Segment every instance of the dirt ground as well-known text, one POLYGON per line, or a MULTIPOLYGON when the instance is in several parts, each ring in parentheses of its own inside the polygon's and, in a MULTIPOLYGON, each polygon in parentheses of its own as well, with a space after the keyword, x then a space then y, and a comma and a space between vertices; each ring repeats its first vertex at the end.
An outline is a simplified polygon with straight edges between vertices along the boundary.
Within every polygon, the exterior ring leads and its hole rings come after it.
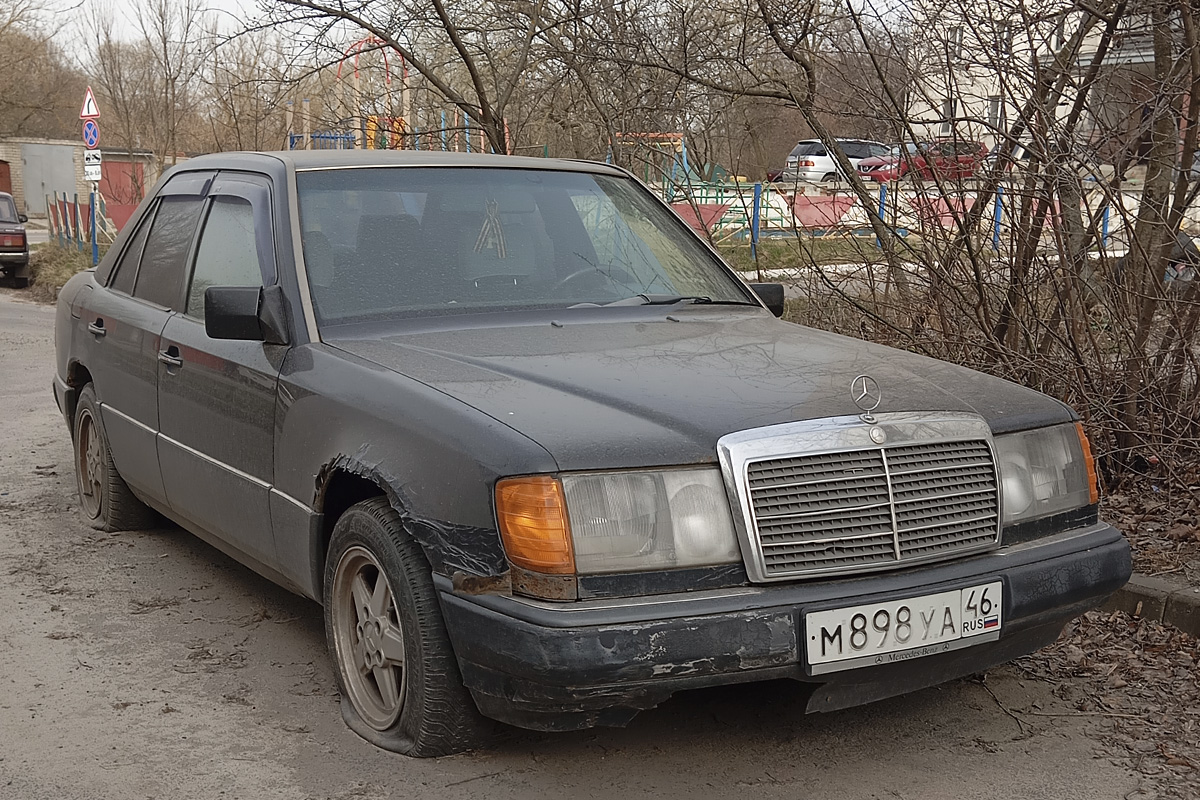
POLYGON ((52 401, 53 309, 0 292, 0 554, 0 798, 217 798, 626 797, 903 798, 918 800, 990 798, 1152 798, 1185 791, 1169 769, 1148 776, 1124 750, 1113 750, 1104 707, 1081 713, 1077 695, 1090 691, 1086 678, 1017 666, 864 708, 824 715, 803 716, 804 693, 787 682, 689 692, 640 717, 627 729, 547 735, 516 731, 487 751, 435 760, 414 760, 377 750, 352 734, 341 721, 317 605, 288 594, 178 529, 102 535, 83 525, 77 512, 68 432, 52 401))

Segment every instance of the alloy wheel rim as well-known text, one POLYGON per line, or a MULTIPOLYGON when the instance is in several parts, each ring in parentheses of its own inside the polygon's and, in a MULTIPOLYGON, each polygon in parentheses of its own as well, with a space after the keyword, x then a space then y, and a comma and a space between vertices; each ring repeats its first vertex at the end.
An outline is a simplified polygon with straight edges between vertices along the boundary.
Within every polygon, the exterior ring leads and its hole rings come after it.
POLYGON ((78 437, 77 456, 77 471, 81 504, 86 515, 93 519, 99 516, 101 508, 104 462, 103 452, 93 416, 90 410, 84 410, 81 414, 78 437))
POLYGON ((342 555, 335 570, 332 597, 332 625, 338 663, 350 700, 365 723, 376 730, 383 731, 393 726, 400 715, 405 701, 405 654, 402 628, 393 590, 377 558, 367 549, 354 545, 342 555))

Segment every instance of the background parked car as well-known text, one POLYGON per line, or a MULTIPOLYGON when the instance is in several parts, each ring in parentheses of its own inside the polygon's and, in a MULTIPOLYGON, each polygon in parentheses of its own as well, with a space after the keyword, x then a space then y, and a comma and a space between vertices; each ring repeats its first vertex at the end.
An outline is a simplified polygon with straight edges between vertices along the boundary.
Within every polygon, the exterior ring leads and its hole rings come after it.
POLYGON ((978 142, 958 140, 936 140, 894 146, 886 156, 862 160, 856 168, 863 179, 884 182, 910 177, 931 181, 935 175, 943 179, 970 178, 979 170, 987 153, 986 147, 978 142))
POLYGON ((24 288, 30 283, 28 242, 24 225, 27 220, 26 216, 17 212, 16 204, 10 194, 0 192, 0 270, 9 283, 18 288, 24 288))
MULTIPOLYGON (((1023 145, 1018 144, 1013 147, 1012 152, 1004 167, 1006 171, 1022 171, 1028 169, 1030 160, 1035 153, 1023 145)), ((988 151, 980 171, 993 169, 999 160, 999 144, 988 151)))
MULTIPOLYGON (((824 143, 819 140, 805 140, 798 143, 788 156, 785 168, 780 174, 779 180, 786 182, 811 182, 834 181, 842 177, 834 157, 829 153, 824 143)), ((857 169, 859 162, 866 158, 885 155, 888 151, 887 145, 875 141, 852 139, 836 139, 837 143, 841 146, 852 166, 857 169)))

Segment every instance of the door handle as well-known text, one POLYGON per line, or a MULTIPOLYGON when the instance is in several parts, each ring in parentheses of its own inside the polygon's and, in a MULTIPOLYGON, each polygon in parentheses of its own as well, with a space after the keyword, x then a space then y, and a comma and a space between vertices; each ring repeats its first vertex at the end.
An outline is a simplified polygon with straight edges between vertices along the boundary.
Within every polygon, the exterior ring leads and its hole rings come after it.
POLYGON ((98 318, 93 322, 88 324, 88 331, 97 336, 102 336, 106 335, 106 330, 104 326, 104 322, 102 318, 98 318))
POLYGON ((179 355, 179 351, 177 347, 173 345, 158 353, 158 360, 168 366, 168 368, 178 368, 183 366, 183 360, 179 355))

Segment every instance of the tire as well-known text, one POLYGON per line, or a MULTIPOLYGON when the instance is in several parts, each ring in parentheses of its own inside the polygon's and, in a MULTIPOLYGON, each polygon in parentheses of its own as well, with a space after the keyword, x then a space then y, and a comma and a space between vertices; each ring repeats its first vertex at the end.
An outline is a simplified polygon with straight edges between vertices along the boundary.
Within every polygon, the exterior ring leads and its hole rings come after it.
POLYGON ((77 403, 73 431, 73 446, 77 488, 81 509, 90 526, 103 531, 140 530, 156 527, 159 522, 158 515, 135 497, 117 471, 103 429, 93 387, 90 383, 81 390, 77 403))
POLYGON ((18 276, 11 279, 13 287, 17 289, 27 289, 31 282, 31 278, 27 276, 18 276))
POLYGON ((414 757, 430 757, 454 754, 485 744, 494 725, 481 716, 463 683, 439 607, 430 568, 418 544, 409 536, 400 518, 382 496, 353 505, 337 520, 325 561, 324 614, 328 649, 335 663, 344 720, 353 731, 379 747, 414 757))
POLYGON ((837 182, 839 179, 838 173, 834 172, 826 173, 822 178, 822 182, 826 183, 830 183, 837 182))

